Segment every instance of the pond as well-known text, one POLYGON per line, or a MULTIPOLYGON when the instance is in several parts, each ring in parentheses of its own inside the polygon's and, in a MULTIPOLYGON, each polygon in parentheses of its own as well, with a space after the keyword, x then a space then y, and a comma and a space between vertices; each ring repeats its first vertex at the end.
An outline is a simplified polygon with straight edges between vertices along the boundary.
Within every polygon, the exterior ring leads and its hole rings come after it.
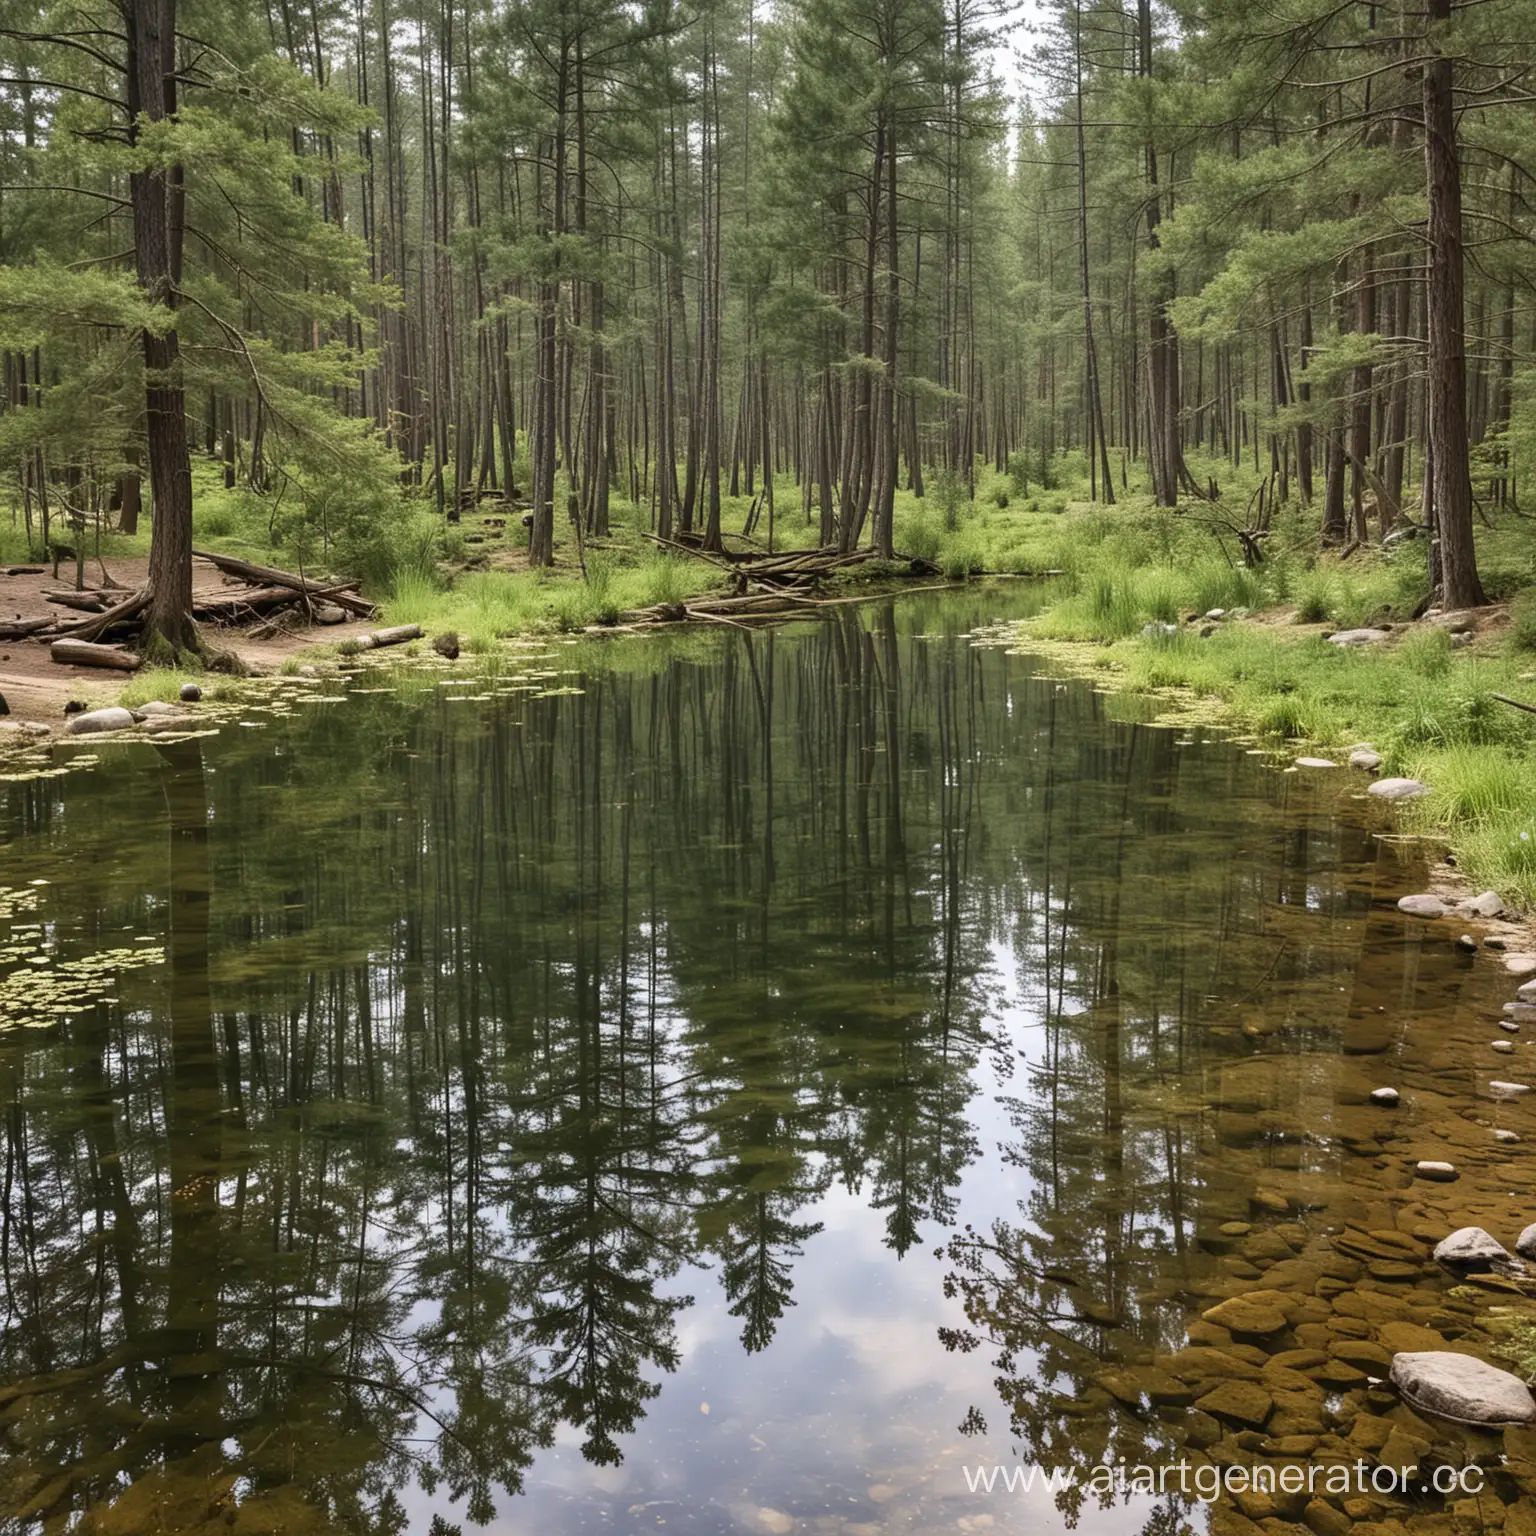
MULTIPOLYGON (((0 1093, 4 1107, 0 1527, 8 1531, 629 1532, 1179 1531, 1212 1518, 1198 1497, 978 1483, 987 1468, 1033 1466, 1084 1479, 1103 1460, 1158 1464, 1189 1454, 1316 1459, 1362 1422, 1414 1429, 1371 1365, 1387 1324, 1472 1337, 1479 1311, 1425 1266, 1429 1243, 1469 1211, 1509 1242, 1529 1184, 1490 1133, 1530 1112, 1478 1098, 1493 1061, 1476 1058, 1510 989, 1492 957, 1394 909, 1425 877, 1425 849, 1399 842, 1349 770, 1296 772, 1226 741, 1152 725, 976 630, 1027 608, 1031 593, 998 589, 869 605, 795 628, 518 645, 496 659, 276 681, 201 738, 91 746, 77 772, 0 785, 0 1093), (1281 1327, 1214 1323, 1201 1315, 1245 1287, 1284 1300, 1281 1327), (1458 1186, 1415 1183, 1411 1159, 1441 1152, 1465 1170, 1458 1186), (1210 1401, 1229 1374, 1263 1390, 1260 1411, 1210 1401), (1381 1084, 1405 1091, 1393 1114, 1366 1102, 1381 1084)), ((1300 1519, 1306 1501, 1224 1505, 1218 1517, 1300 1519)), ((1340 1521, 1446 1508, 1366 1499, 1340 1521)))

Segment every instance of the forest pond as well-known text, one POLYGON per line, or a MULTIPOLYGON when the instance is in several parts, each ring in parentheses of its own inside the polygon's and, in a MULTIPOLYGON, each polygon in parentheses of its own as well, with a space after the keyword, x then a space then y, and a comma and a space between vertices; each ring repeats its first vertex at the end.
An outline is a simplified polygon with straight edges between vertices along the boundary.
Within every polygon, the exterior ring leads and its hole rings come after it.
MULTIPOLYGON (((1451 1218, 1400 1179, 1391 1137, 1468 1119, 1484 1068, 1449 1040, 1499 1012, 1497 966, 1394 908, 1426 879, 1423 847, 1383 840, 1389 821, 1349 770, 1296 771, 1226 740, 1153 725, 976 632, 1027 607, 1029 592, 1002 588, 844 609, 832 620, 776 630, 524 644, 489 662, 362 668, 347 678, 278 679, 200 738, 54 748, 61 775, 0 783, 0 1074, 4 1103, 0 1530, 148 1531, 828 1533, 1205 1529, 1206 1509, 1172 1499, 972 1490, 966 1469, 1027 1463, 1086 1474, 1105 1457, 1167 1462, 1191 1443, 1190 1396, 1116 1384, 1174 1349, 1232 1278, 1284 1263, 1298 1296, 1378 1295, 1447 1326, 1448 1286, 1422 1270, 1426 1238, 1451 1218), (1324 1235, 1397 1226, 1401 1250, 1334 1268, 1304 1269, 1324 1235), (1406 1089, 1389 1132, 1365 1094, 1380 1083, 1406 1089)), ((1318 1350, 1317 1432, 1352 1391, 1387 1413, 1363 1355, 1318 1350)), ((1304 1424, 1306 1391, 1270 1407, 1304 1424)))

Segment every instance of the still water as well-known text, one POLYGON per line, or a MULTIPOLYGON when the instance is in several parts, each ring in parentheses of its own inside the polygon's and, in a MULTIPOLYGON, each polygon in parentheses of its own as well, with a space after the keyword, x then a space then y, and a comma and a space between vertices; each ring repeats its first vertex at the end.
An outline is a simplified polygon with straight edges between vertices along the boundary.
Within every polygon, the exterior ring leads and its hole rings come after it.
POLYGON ((1347 1124, 1369 1083, 1351 1064, 1403 1055, 1402 1020, 1430 1009, 1419 967, 1458 963, 1408 934, 1390 903, 1424 877, 1347 775, 1291 774, 1233 744, 1146 725, 972 632, 1029 601, 998 591, 869 607, 801 628, 521 646, 493 666, 361 670, 350 679, 283 680, 201 739, 97 745, 79 772, 0 785, 0 1081, 3 1141, 0 1529, 26 1531, 830 1533, 1204 1529, 1205 1511, 1176 1501, 970 1492, 964 1468, 1175 1454, 1180 1411, 1125 1411, 1099 1383, 1106 1365, 1176 1348, 1234 1259, 1222 1223, 1292 1220, 1375 1135, 1347 1124))

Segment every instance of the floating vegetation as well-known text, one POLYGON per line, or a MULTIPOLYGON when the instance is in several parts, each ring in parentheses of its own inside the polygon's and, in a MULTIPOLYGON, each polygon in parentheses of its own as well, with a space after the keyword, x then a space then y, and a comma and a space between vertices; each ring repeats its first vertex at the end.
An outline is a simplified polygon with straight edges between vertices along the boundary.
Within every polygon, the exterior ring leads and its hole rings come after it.
POLYGON ((19 967, 0 980, 0 1033, 13 1029, 47 1027, 93 1004, 115 1001, 111 989, 119 972, 164 962, 163 946, 106 949, 74 960, 56 961, 44 943, 24 941, 0 947, 0 964, 11 964, 19 967))

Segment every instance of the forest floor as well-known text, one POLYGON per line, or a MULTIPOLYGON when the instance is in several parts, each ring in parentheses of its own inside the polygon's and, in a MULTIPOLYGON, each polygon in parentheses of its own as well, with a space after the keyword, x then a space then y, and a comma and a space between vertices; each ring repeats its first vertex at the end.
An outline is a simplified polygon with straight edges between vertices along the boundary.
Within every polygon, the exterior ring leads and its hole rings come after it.
MULTIPOLYGON (((65 704, 75 700, 94 708, 115 702, 128 690, 141 694, 141 675, 59 665, 50 660, 49 645, 32 640, 0 641, 0 692, 9 708, 9 720, 62 724, 65 704)), ((321 641, 328 648, 378 625, 357 620, 332 626, 283 630, 268 639, 257 640, 236 629, 204 629, 211 643, 234 654, 247 672, 257 674, 279 671, 285 664, 315 650, 321 641)), ((56 581, 50 564, 39 574, 6 575, 0 567, 0 620, 60 615, 61 610, 46 600, 43 593, 73 588, 74 567, 64 564, 56 581)), ((87 562, 87 584, 95 583, 104 570, 111 583, 130 592, 147 581, 147 557, 133 556, 87 562)), ((210 595, 227 591, 230 583, 212 565, 200 560, 194 562, 194 593, 210 595)))

